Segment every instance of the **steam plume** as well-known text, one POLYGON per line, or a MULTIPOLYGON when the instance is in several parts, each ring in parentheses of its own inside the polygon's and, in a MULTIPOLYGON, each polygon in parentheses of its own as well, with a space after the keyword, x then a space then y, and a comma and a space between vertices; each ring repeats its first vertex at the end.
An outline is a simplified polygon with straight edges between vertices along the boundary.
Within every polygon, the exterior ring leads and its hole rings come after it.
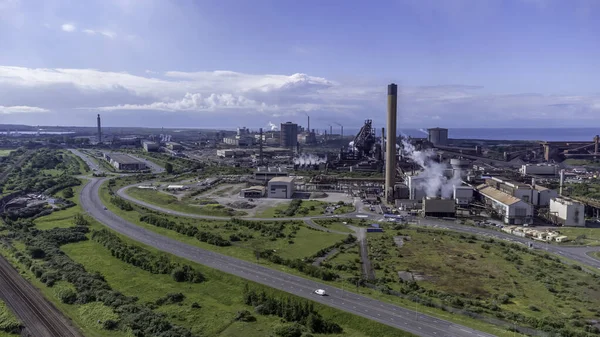
POLYGON ((268 126, 269 127, 271 131, 277 131, 278 129, 277 125, 276 125, 269 121, 268 126))
POLYGON ((425 191, 427 197, 436 197, 439 195, 443 198, 451 198, 453 193, 453 186, 462 184, 462 181, 460 171, 454 171, 452 178, 448 179, 444 174, 447 167, 443 164, 433 161, 432 158, 435 154, 432 150, 421 151, 417 151, 413 145, 406 141, 402 140, 404 155, 411 159, 415 163, 419 165, 424 170, 416 177, 422 179, 422 181, 419 185, 419 187, 424 187, 425 191))
POLYGON ((294 164, 296 165, 305 166, 322 164, 327 162, 327 158, 322 158, 318 156, 311 154, 301 154, 301 155, 295 158, 294 159, 294 164))

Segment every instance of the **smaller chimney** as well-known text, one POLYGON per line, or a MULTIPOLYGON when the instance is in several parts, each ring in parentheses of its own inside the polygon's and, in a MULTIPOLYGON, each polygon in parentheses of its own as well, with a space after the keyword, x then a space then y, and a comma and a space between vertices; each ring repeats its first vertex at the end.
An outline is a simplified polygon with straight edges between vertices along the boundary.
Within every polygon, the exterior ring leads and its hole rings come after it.
POLYGON ((564 176, 564 169, 560 171, 560 180, 559 191, 559 195, 563 195, 564 176))

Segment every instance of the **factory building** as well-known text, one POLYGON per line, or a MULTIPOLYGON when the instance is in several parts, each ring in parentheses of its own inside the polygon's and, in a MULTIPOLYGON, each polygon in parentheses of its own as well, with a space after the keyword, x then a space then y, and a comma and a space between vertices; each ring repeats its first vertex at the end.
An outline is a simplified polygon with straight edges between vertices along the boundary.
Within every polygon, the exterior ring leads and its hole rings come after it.
POLYGON ((289 176, 289 175, 288 171, 284 168, 278 167, 258 167, 256 171, 254 173, 254 179, 257 180, 268 181, 276 177, 285 177, 289 176))
POLYGON ((246 188, 241 190, 240 195, 241 197, 246 198, 261 198, 265 196, 266 190, 264 186, 251 186, 253 187, 246 188))
POLYGON ((524 175, 540 175, 555 176, 558 174, 559 170, 557 165, 539 165, 541 164, 536 165, 526 164, 527 165, 522 165, 520 169, 520 173, 524 175))
POLYGON ((550 205, 551 199, 558 197, 558 193, 556 190, 550 189, 547 188, 540 185, 534 185, 534 187, 538 194, 538 198, 537 206, 542 206, 546 207, 550 205))
POLYGON ((236 135, 235 137, 231 137, 223 138, 223 142, 228 145, 239 146, 249 146, 254 145, 254 138, 252 137, 239 137, 239 139, 236 135))
POLYGON ((534 205, 538 205, 538 192, 532 186, 525 184, 509 180, 504 178, 498 177, 494 177, 485 180, 487 185, 499 190, 510 195, 520 199, 526 202, 534 205))
POLYGON ((423 198, 422 209, 424 216, 443 217, 455 217, 455 200, 451 199, 431 198, 425 197, 427 198, 423 198))
POLYGON ((280 146, 287 148, 294 148, 297 146, 298 138, 298 125, 294 123, 290 122, 281 123, 280 128, 280 146))
POLYGON ((159 148, 159 147, 158 143, 150 141, 143 141, 142 146, 143 144, 143 149, 147 152, 157 152, 159 148))
POLYGON ((268 183, 268 197, 271 198, 289 199, 293 197, 294 191, 294 177, 276 177, 271 179, 268 183))
POLYGON ((550 200, 550 216, 555 222, 564 226, 570 226, 585 227, 585 220, 584 205, 570 198, 562 197, 557 197, 550 200))
POLYGON ((104 153, 104 158, 113 166, 118 170, 131 171, 137 171, 146 169, 146 164, 143 162, 128 155, 117 153, 104 153))
POLYGON ((474 192, 472 187, 468 186, 454 186, 453 189, 453 198, 456 204, 460 206, 468 206, 471 202, 473 200, 474 192))
POLYGON ((428 141, 434 145, 435 146, 447 146, 448 144, 448 129, 436 127, 437 128, 434 128, 428 129, 428 141))
POLYGON ((479 194, 488 206, 490 206, 502 219, 506 224, 515 224, 519 225, 532 223, 533 219, 533 205, 507 193, 485 184, 482 184, 477 187, 479 194))
POLYGON ((179 151, 183 149, 182 145, 178 143, 174 142, 167 142, 166 144, 168 149, 175 151, 179 151))

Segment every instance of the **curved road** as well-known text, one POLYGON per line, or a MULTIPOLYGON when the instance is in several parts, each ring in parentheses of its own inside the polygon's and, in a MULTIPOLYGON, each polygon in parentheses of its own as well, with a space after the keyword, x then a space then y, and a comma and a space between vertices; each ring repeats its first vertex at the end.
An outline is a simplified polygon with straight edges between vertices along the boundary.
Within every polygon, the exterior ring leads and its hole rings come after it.
POLYGON ((476 330, 380 301, 345 291, 341 289, 241 260, 188 245, 145 229, 123 219, 108 210, 104 210, 104 207, 99 197, 99 188, 105 179, 92 178, 82 190, 80 198, 81 205, 86 212, 108 227, 137 241, 183 258, 262 284, 379 322, 423 337, 471 337, 475 336, 486 337, 494 336, 476 330), (314 289, 325 289, 329 295, 323 297, 313 294, 314 289))
MULTIPOLYGON (((574 260, 592 267, 600 269, 600 260, 594 258, 588 255, 589 252, 600 251, 600 247, 570 246, 560 246, 545 244, 539 241, 533 241, 529 239, 494 230, 469 226, 461 225, 452 222, 425 218, 418 221, 418 225, 428 227, 436 227, 465 233, 492 237, 503 240, 524 243, 533 242, 536 247, 561 256, 574 260)), ((122 187, 116 193, 122 198, 150 209, 174 215, 199 219, 228 220, 230 217, 210 216, 193 214, 176 211, 139 200, 132 197, 126 193, 127 189, 140 183, 122 187)), ((310 226, 314 228, 335 233, 344 234, 348 233, 331 230, 320 226, 312 221, 312 219, 327 218, 332 218, 329 216, 317 216, 313 217, 268 218, 246 218, 250 220, 267 221, 302 220, 310 226)), ((379 220, 381 216, 367 214, 357 211, 338 216, 345 218, 361 216, 361 218, 373 220, 379 220)))

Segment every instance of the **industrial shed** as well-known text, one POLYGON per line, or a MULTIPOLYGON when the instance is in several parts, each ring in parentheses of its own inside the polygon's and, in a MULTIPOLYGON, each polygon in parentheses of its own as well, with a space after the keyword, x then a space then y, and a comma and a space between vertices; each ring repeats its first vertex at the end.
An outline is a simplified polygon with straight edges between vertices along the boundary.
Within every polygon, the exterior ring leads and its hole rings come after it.
POLYGON ((268 183, 268 197, 273 198, 280 198, 287 199, 291 198, 294 193, 294 177, 276 177, 271 179, 268 183))
POLYGON ((533 206, 530 204, 518 198, 490 186, 484 184, 477 187, 478 192, 488 206, 489 206, 500 215, 505 223, 510 224, 530 224, 533 220, 533 206))
POLYGON ((246 198, 261 198, 265 196, 265 194, 266 190, 264 186, 251 186, 253 187, 246 188, 241 190, 240 195, 241 197, 246 198))
POLYGON ((423 198, 423 206, 422 208, 424 216, 445 217, 454 217, 456 213, 455 208, 455 201, 452 199, 428 198, 423 198))
POLYGON ((137 171, 146 169, 146 164, 143 162, 128 155, 119 153, 105 153, 104 156, 109 162, 114 167, 119 170, 130 171, 137 171))
POLYGON ((570 198, 564 197, 557 197, 550 200, 550 216, 555 223, 565 226, 570 226, 585 227, 585 218, 584 205, 570 198))

